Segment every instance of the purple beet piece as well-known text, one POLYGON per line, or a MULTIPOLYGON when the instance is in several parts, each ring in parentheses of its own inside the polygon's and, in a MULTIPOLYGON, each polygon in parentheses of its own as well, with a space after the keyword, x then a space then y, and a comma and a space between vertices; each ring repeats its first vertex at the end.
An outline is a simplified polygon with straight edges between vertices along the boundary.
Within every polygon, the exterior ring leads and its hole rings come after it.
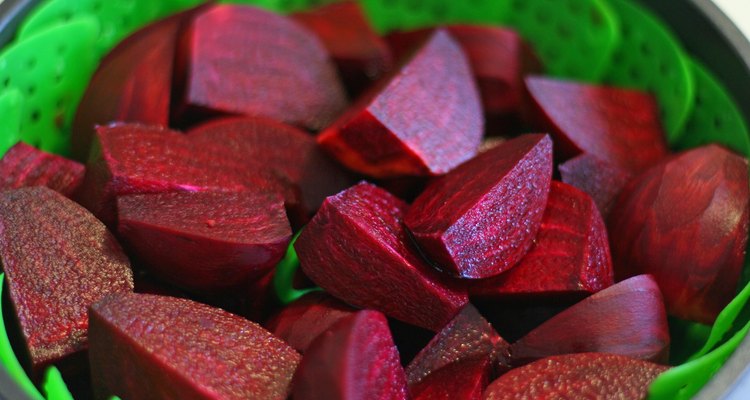
POLYGON ((408 398, 405 375, 385 317, 382 313, 370 310, 362 310, 342 319, 312 342, 304 356, 294 377, 293 398, 297 400, 318 399, 339 399, 356 400, 361 399, 404 400, 408 398))
POLYGON ((585 193, 569 185, 552 180, 548 201, 535 242, 531 249, 516 266, 496 277, 473 282, 469 289, 471 295, 489 298, 516 296, 553 296, 562 294, 569 295, 580 292, 585 296, 611 286, 614 282, 614 274, 605 224, 593 200, 585 193))
POLYGON ((106 399, 113 395, 123 398, 174 399, 286 399, 290 392, 292 378, 301 356, 290 347, 257 324, 221 310, 185 299, 143 294, 122 294, 108 297, 93 305, 90 311, 90 347, 89 354, 95 398, 106 399))
POLYGON ((463 164, 445 176, 431 183, 414 202, 404 218, 404 222, 425 254, 446 272, 464 278, 486 278, 499 274, 516 264, 530 248, 539 228, 547 201, 552 173, 552 142, 548 136, 539 134, 527 134, 503 143, 463 164))
POLYGON ((466 291, 430 267, 410 245, 408 235, 401 222, 407 205, 387 192, 373 185, 363 182, 326 200, 318 213, 303 230, 295 245, 302 269, 311 280, 335 297, 355 306, 377 310, 405 322, 436 331, 442 328, 468 301, 466 291))
POLYGON ((262 192, 248 191, 239 192, 177 192, 123 196, 117 198, 119 236, 136 257, 143 261, 153 273, 164 280, 189 291, 214 292, 236 289, 268 273, 284 256, 292 234, 281 198, 262 192))
POLYGON ((667 155, 668 151, 656 101, 649 93, 635 90, 603 86, 533 76, 525 78, 526 87, 529 94, 528 123, 551 133, 555 141, 556 157, 564 161, 581 153, 587 153, 633 173, 637 173, 657 163, 667 155))
POLYGON ((184 34, 178 53, 177 79, 182 103, 177 111, 181 119, 195 119, 196 115, 235 114, 266 117, 313 130, 323 129, 346 108, 347 102, 345 91, 328 52, 315 34, 290 18, 251 6, 223 4, 214 6, 196 16, 184 34))
POLYGON ((6 276, 9 300, 21 331, 21 336, 29 355, 33 374, 39 377, 48 365, 66 361, 87 348, 87 310, 90 305, 108 294, 133 291, 133 276, 128 259, 115 239, 100 221, 82 207, 46 186, 0 191, 0 260, 6 276))
POLYGON ((412 400, 452 400, 456 399, 469 400, 480 400, 484 391, 490 382, 491 362, 486 356, 458 361, 448 364, 433 372, 418 383, 409 388, 412 400))
POLYGON ((740 279, 747 242, 750 195, 747 160, 718 145, 708 145, 678 154, 638 176, 625 187, 612 211, 608 223, 616 277, 620 279, 632 275, 646 273, 654 276, 664 296, 668 312, 677 317, 711 325, 719 313, 733 297, 740 279))
POLYGON ((459 45, 443 30, 437 30, 411 58, 394 73, 380 82, 363 96, 330 127, 321 133, 317 141, 342 163, 353 170, 376 178, 442 175, 476 154, 483 134, 483 121, 479 94, 467 61, 459 45))
POLYGON ((0 161, 0 189, 12 189, 33 186, 46 186, 70 198, 82 183, 85 175, 85 169, 84 165, 57 155, 46 153, 22 142, 18 142, 5 153, 0 161))
POLYGON ((558 165, 562 181, 579 189, 591 196, 606 221, 617 197, 621 191, 632 177, 631 173, 608 162, 599 159, 593 155, 584 153, 558 165))
POLYGON ((541 325, 513 344, 510 349, 512 364, 521 365, 553 355, 574 353, 597 352, 615 354, 666 364, 668 358, 670 339, 665 308, 661 293, 654 279, 649 275, 639 275, 616 284, 591 296, 563 311, 541 325))

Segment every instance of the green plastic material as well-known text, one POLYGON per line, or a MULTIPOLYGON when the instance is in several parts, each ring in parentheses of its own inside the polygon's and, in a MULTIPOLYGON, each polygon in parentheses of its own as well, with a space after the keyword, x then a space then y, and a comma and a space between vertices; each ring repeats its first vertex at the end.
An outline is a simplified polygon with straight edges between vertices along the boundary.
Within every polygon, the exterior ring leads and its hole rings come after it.
POLYGON ((0 119, 0 155, 4 154, 7 150, 20 140, 20 128, 23 109, 22 105, 23 99, 19 91, 15 89, 10 89, 0 93, 0 115, 3 115, 0 119))
POLYGON ((443 24, 470 23, 481 24, 498 24, 506 18, 511 3, 507 0, 489 0, 457 1, 435 0, 410 0, 406 1, 390 0, 359 0, 362 5, 375 29, 381 33, 385 33, 395 30, 407 30, 443 24))
POLYGON ((294 301, 309 293, 323 290, 319 288, 296 289, 293 284, 295 275, 299 267, 299 260, 295 250, 294 245, 301 232, 300 230, 292 239, 289 245, 284 258, 277 264, 273 282, 275 291, 280 302, 285 305, 294 301))
POLYGON ((43 380, 42 387, 46 397, 49 400, 74 400, 63 379, 59 370, 55 367, 50 367, 46 372, 43 380))

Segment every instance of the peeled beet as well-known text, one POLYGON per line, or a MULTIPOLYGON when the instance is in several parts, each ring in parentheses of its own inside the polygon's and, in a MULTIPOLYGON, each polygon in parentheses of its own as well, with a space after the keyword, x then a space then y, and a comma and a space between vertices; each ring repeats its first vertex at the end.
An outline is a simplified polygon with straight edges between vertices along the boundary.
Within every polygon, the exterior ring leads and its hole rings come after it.
POLYGON ((645 273, 653 275, 663 293, 668 312, 680 318, 711 324, 721 310, 733 297, 741 274, 748 235, 748 210, 750 195, 747 160, 718 145, 708 145, 679 154, 650 169, 637 177, 624 189, 612 211, 608 224, 616 276, 620 278, 645 273))
POLYGON ((649 385, 661 373, 666 371, 668 367, 641 360, 633 359, 624 356, 595 353, 584 353, 550 357, 519 368, 514 369, 492 382, 484 393, 484 400, 558 398, 562 396, 574 399, 609 399, 638 400, 646 398, 649 385))
POLYGON ((632 177, 631 173, 608 162, 601 160, 590 154, 584 153, 558 165, 562 181, 579 189, 591 196, 605 220, 607 219, 617 197, 621 191, 632 177))
POLYGON ((82 207, 58 193, 45 187, 33 187, 0 192, 0 259, 5 275, 10 303, 17 319, 23 341, 30 357, 32 371, 37 377, 50 364, 63 362, 87 348, 87 310, 90 305, 108 294, 133 291, 133 277, 128 259, 115 239, 97 219, 82 207))
POLYGON ((429 185, 413 203, 403 220, 424 253, 444 271, 463 278, 486 278, 499 274, 516 264, 530 248, 539 228, 547 201, 552 172, 552 142, 548 136, 539 134, 527 134, 503 143, 477 156, 429 185))
POLYGON ((550 132, 555 140, 556 157, 564 160, 582 153, 587 153, 633 173, 637 173, 659 162, 668 153, 658 107, 653 97, 648 93, 634 90, 586 84, 576 82, 557 80, 536 76, 525 78, 526 86, 530 100, 528 107, 529 123, 537 128, 550 132))
POLYGON ((493 298, 513 296, 547 296, 580 294, 585 296, 611 286, 614 282, 614 274, 605 224, 593 200, 585 193, 569 185, 552 180, 548 201, 535 242, 530 251, 511 269, 496 277, 485 280, 473 282, 469 290, 472 295, 493 298))
POLYGON ((122 294, 108 297, 92 306, 90 313, 90 347, 89 354, 95 398, 107 399, 114 395, 124 399, 148 398, 153 399, 286 399, 290 392, 292 378, 301 356, 281 340, 254 323, 224 311, 185 299, 143 294, 122 294))
POLYGON ((415 325, 436 331, 442 328, 468 301, 465 291, 430 267, 410 245, 408 234, 402 224, 402 218, 407 205, 387 192, 373 185, 363 182, 326 200, 317 214, 303 230, 295 245, 302 269, 310 279, 330 294, 350 304, 383 312, 387 315, 415 325))
POLYGON ((342 319, 321 335, 311 344, 304 356, 295 375, 292 396, 295 400, 342 399, 353 400, 378 399, 406 400, 408 396, 404 372, 399 360, 399 355, 393 342, 385 316, 378 311, 364 310, 342 319))
POLYGON ((178 112, 183 123, 191 119, 218 114, 237 114, 268 117, 280 121, 314 130, 324 128, 345 109, 347 101, 345 92, 334 65, 325 47, 313 33, 289 18, 251 6, 222 4, 213 6, 195 17, 183 37, 178 56, 178 85, 182 85, 182 104, 178 112))
POLYGON ((85 167, 79 163, 60 156, 44 152, 22 142, 18 142, 5 153, 0 160, 0 189, 12 189, 31 186, 46 186, 68 197, 72 195, 82 183, 85 175, 85 167))
POLYGON ((400 69, 374 86, 330 127, 321 133, 317 141, 341 162, 353 170, 378 178, 394 177, 403 175, 424 176, 444 174, 476 154, 483 134, 483 120, 478 91, 466 59, 459 45, 443 30, 436 30, 400 69))
POLYGON ((490 380, 491 360, 485 357, 479 357, 453 362, 433 372, 423 380, 409 388, 412 400, 452 400, 456 399, 467 400, 480 400, 484 391, 490 380))

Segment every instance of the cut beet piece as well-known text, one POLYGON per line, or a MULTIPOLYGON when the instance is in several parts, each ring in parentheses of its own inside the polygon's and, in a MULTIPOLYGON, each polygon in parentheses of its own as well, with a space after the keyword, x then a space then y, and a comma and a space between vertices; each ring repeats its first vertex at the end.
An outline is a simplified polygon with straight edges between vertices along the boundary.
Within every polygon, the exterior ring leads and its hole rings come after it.
POLYGON ((379 83, 318 137, 319 143, 345 165, 354 170, 378 178, 443 174, 476 154, 483 134, 483 120, 478 91, 466 59, 459 46, 445 30, 437 30, 412 57, 396 73, 379 83))
POLYGON ((621 278, 645 272, 654 276, 664 296, 668 312, 674 316, 707 324, 711 324, 724 306, 732 299, 740 277, 747 242, 750 193, 747 160, 717 145, 710 145, 679 154, 643 173, 626 186, 612 210, 608 224, 616 277, 621 278))
POLYGON ((584 153, 558 165, 562 181, 579 189, 591 196, 605 220, 608 218, 610 211, 620 192, 632 177, 631 173, 608 162, 601 160, 590 154, 584 153))
POLYGON ((144 294, 127 294, 107 297, 93 306, 90 312, 90 358, 94 391, 97 398, 105 399, 113 395, 125 398, 172 399, 205 398, 246 399, 286 399, 290 392, 292 377, 301 357, 292 348, 256 324, 221 310, 188 300, 144 294))
POLYGON ((515 265, 529 249, 539 228, 547 201, 552 172, 552 142, 548 136, 539 134, 527 134, 508 141, 481 154, 429 185, 415 201, 403 220, 426 255, 447 272, 465 278, 484 278, 496 275, 515 265))
POLYGON ((528 123, 554 134, 556 157, 563 160, 573 157, 583 152, 591 154, 616 166, 637 173, 659 162, 667 153, 666 139, 660 121, 658 107, 653 97, 648 93, 634 90, 585 84, 575 82, 556 80, 540 77, 528 77, 525 82, 530 98, 528 123))
POLYGON ((470 400, 480 400, 485 389, 490 382, 491 363, 490 358, 480 357, 463 360, 451 363, 433 372, 423 380, 409 388, 412 400, 451 400, 455 399, 470 400))
POLYGON ((384 40, 380 38, 370 25, 360 6, 354 0, 330 4, 308 11, 294 14, 293 18, 316 34, 321 40, 337 65, 343 79, 350 93, 358 94, 375 80, 393 68, 393 60, 390 50, 384 40))
POLYGON ((334 296, 358 307, 374 309, 400 320, 435 331, 441 329, 468 301, 465 291, 426 264, 410 246, 408 234, 403 227, 402 220, 406 204, 382 189, 367 183, 362 183, 327 199, 320 210, 302 232, 295 245, 302 269, 312 281, 334 296))
POLYGON ((244 192, 179 192, 122 196, 117 199, 119 235, 138 258, 144 262, 153 273, 166 281, 191 291, 212 292, 237 288, 268 273, 284 256, 291 237, 291 229, 286 216, 282 198, 262 193, 244 192))
POLYGON ((28 350, 33 374, 37 376, 50 364, 62 361, 87 348, 87 310, 90 305, 108 294, 133 291, 133 277, 129 262, 118 243, 101 222, 79 205, 46 187, 33 187, 0 192, 0 260, 6 276, 10 304, 15 312, 25 346, 28 350))
POLYGON ((0 161, 0 189, 12 189, 33 186, 46 186, 68 197, 72 195, 82 183, 85 175, 85 167, 80 163, 55 155, 44 152, 22 142, 18 142, 5 153, 0 161))
POLYGON ((661 293, 654 279, 649 275, 640 275, 618 283, 587 298, 553 317, 513 344, 510 349, 513 365, 521 365, 553 355, 573 353, 596 352, 615 354, 661 363, 667 363, 670 339, 665 309, 661 293))
POLYGON ((321 335, 312 343, 303 358, 295 375, 293 389, 293 398, 297 400, 314 399, 383 399, 404 400, 408 398, 405 376, 384 315, 376 311, 364 310, 342 319, 321 335))
POLYGON ((483 395, 485 400, 540 398, 556 398, 563 395, 569 398, 583 398, 637 400, 646 398, 649 385, 660 373, 666 371, 668 367, 641 360, 631 359, 625 356, 594 353, 584 353, 550 357, 510 371, 491 383, 483 395))
POLYGON ((585 295, 597 292, 614 284, 614 274, 605 224, 593 200, 585 193, 569 185, 552 180, 548 201, 535 242, 531 249, 515 267, 494 278, 473 282, 469 289, 471 295, 494 298, 508 296, 553 296, 562 294, 569 295, 580 292, 585 295))
POLYGON ((346 95, 335 66, 324 46, 313 33, 289 18, 257 8, 244 5, 225 5, 215 5, 194 19, 185 33, 179 51, 178 82, 184 82, 180 119, 195 119, 197 115, 234 114, 269 117, 280 121, 314 130, 324 128, 346 108, 346 95))

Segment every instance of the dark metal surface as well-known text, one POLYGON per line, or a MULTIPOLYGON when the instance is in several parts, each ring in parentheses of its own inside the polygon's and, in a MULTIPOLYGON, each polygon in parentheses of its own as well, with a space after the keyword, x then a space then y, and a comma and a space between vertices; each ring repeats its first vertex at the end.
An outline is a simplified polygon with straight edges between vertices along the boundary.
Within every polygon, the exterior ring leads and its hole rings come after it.
POLYGON ((11 40, 19 23, 22 19, 21 16, 26 15, 30 9, 37 4, 41 0, 0 0, 0 48, 7 42, 11 40))

